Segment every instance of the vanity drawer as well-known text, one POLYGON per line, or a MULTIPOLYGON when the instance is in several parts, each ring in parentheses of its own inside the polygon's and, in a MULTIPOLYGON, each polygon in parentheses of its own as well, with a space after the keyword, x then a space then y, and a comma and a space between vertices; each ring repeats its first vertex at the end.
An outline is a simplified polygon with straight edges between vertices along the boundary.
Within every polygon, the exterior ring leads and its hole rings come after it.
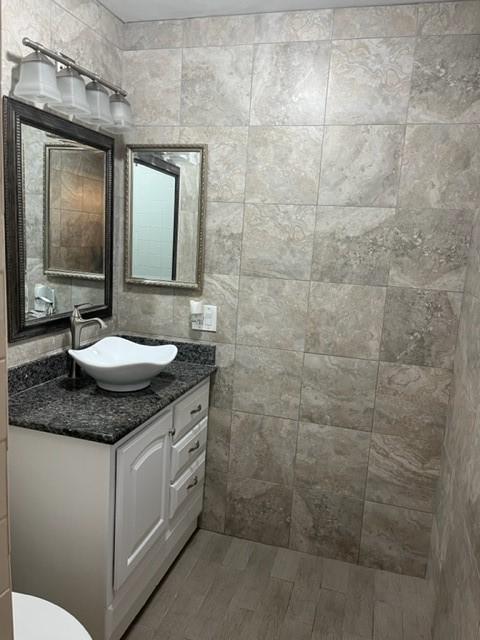
POLYGON ((173 441, 178 442, 183 435, 189 430, 191 426, 195 424, 207 414, 209 401, 209 382, 207 381, 174 406, 174 425, 175 433, 173 441))
POLYGON ((186 500, 199 489, 203 491, 203 485, 205 474, 205 451, 180 477, 179 479, 170 486, 170 519, 173 518, 177 511, 186 500))
POLYGON ((206 417, 180 440, 175 444, 172 445, 171 460, 171 480, 173 481, 181 470, 189 464, 191 464, 195 459, 205 448, 207 439, 207 430, 208 418, 206 417))

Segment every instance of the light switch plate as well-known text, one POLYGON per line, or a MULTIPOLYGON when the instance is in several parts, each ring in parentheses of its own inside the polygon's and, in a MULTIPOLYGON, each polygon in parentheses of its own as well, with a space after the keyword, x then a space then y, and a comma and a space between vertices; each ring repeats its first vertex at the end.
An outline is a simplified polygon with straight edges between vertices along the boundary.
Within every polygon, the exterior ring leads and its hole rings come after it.
POLYGON ((213 305, 204 305, 203 322, 203 330, 205 331, 216 332, 217 328, 217 306, 213 305))
POLYGON ((195 314, 191 316, 191 325, 193 330, 203 331, 216 332, 217 328, 217 306, 213 305, 203 305, 203 314, 195 314))

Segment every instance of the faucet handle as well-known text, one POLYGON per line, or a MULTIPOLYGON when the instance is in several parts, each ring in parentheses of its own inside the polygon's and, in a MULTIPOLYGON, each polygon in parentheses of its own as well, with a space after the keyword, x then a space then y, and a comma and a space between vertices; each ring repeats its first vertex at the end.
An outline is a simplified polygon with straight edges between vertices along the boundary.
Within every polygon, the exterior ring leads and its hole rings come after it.
POLYGON ((83 303, 75 304, 72 313, 72 317, 76 318, 80 318, 82 317, 80 311, 80 309, 84 307, 88 307, 93 306, 89 303, 84 302, 86 303, 83 303))

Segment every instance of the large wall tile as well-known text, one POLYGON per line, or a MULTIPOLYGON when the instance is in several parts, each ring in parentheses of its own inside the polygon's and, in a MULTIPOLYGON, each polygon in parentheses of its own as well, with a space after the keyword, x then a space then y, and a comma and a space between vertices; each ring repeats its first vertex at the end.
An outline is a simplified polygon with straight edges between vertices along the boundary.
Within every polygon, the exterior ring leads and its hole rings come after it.
POLYGON ((412 36, 416 35, 417 13, 416 5, 404 5, 402 6, 379 6, 336 9, 334 15, 334 25, 333 38, 367 38, 401 36, 412 36))
POLYGON ((169 334, 173 331, 174 321, 173 313, 174 297, 173 291, 169 294, 154 294, 147 288, 127 285, 121 293, 121 305, 119 309, 119 316, 121 320, 123 330, 127 331, 159 335, 164 334, 169 334))
POLYGON ((228 534, 255 540, 262 543, 283 546, 288 546, 291 510, 292 490, 284 486, 247 478, 237 478, 229 477, 228 483, 227 504, 225 531, 228 534))
POLYGON ((368 566, 421 577, 425 576, 432 518, 431 514, 384 505, 366 502, 363 523, 360 556, 360 562, 368 566))
POLYGON ((238 412, 233 413, 229 473, 237 477, 246 477, 289 486, 293 484, 293 475, 295 451, 297 436, 297 423, 291 420, 238 412))
POLYGON ((227 504, 227 474, 221 473, 207 469, 204 493, 204 497, 203 508, 201 516, 201 526, 206 529, 223 533, 225 528, 225 520, 227 504))
POLYGON ((208 470, 224 473, 228 473, 232 411, 211 406, 209 410, 208 424, 206 462, 208 470))
POLYGON ((317 212, 312 269, 312 279, 327 282, 342 282, 354 284, 387 285, 390 259, 390 243, 395 209, 344 207, 318 207, 317 212))
POLYGON ((124 41, 123 45, 126 50, 166 49, 182 47, 183 41, 184 21, 180 20, 166 20, 162 21, 140 22, 132 22, 124 24, 124 41))
POLYGON ((208 145, 208 173, 207 196, 210 201, 227 202, 243 202, 245 190, 245 176, 247 160, 247 145, 248 129, 244 127, 182 127, 180 131, 179 144, 196 144, 200 143, 208 145))
POLYGON ((205 269, 207 273, 230 274, 239 274, 243 224, 243 204, 237 203, 224 203, 210 202, 207 204, 205 238, 205 269))
POLYGON ((255 17, 252 15, 232 15, 230 16, 220 16, 193 18, 188 20, 182 21, 185 25, 184 32, 184 47, 190 47, 223 46, 229 46, 253 43, 255 30, 255 17))
POLYGON ((370 434, 359 431, 326 426, 309 423, 299 423, 297 449, 295 463, 295 485, 307 488, 315 487, 328 494, 347 495, 360 499, 364 497, 370 442, 370 434))
POLYGON ((330 495, 317 488, 303 488, 297 487, 294 491, 292 510, 292 523, 290 537, 290 547, 299 551, 352 562, 356 562, 358 557, 363 502, 354 498, 330 495))
POLYGON ((202 47, 183 50, 181 120, 183 125, 235 126, 248 124, 249 118, 251 81, 253 50, 251 46, 237 46, 235 47, 202 47))
POLYGON ((326 42, 290 42, 292 43, 256 45, 254 59, 250 122, 254 125, 323 125, 330 53, 330 44, 326 42), (290 96, 288 101, 281 99, 286 95, 290 96))
MULTIPOLYGON (((116 83, 121 84, 122 80, 122 57, 118 48, 105 41, 98 33, 81 21, 54 3, 51 3, 51 45, 55 50, 59 50, 69 57, 80 61, 83 65, 109 80, 116 83)), ((24 24, 21 31, 25 29, 24 24)))
POLYGON ((239 344, 303 351, 305 343, 305 326, 307 311, 309 286, 308 282, 242 276, 240 280, 240 287, 237 340, 239 344))
POLYGON ((249 131, 248 154, 248 162, 246 180, 246 201, 251 203, 258 202, 281 204, 316 204, 323 133, 322 127, 284 127, 251 127, 249 131))
POLYGON ((422 37, 417 42, 408 117, 409 122, 457 122, 464 123, 480 121, 480 87, 478 81, 480 70, 480 36, 443 36, 422 37))
POLYGON ((217 370, 214 376, 214 381, 211 398, 211 402, 212 406, 225 409, 231 409, 233 401, 233 381, 234 369, 235 345, 231 344, 216 344, 216 362, 217 370))
POLYGON ((306 350, 314 353, 372 359, 377 359, 379 352, 386 292, 386 288, 343 284, 322 283, 312 282, 310 292, 308 319, 306 335, 306 350))
POLYGON ((380 359, 385 361, 445 368, 452 368, 462 294, 444 292, 391 287, 387 291, 383 332, 380 359))
POLYGON ((241 268, 243 274, 254 276, 285 278, 297 280, 309 280, 311 268, 313 239, 315 224, 315 207, 311 206, 277 205, 261 205, 247 204, 245 208, 241 268))
POLYGON ((396 205, 396 195, 399 173, 400 156, 404 127, 397 125, 382 125, 368 126, 332 126, 326 128, 322 160, 322 167, 318 203, 325 205, 345 205, 391 207, 396 205))
POLYGON ((370 431, 372 426, 375 386, 377 373, 377 363, 372 361, 318 355, 306 353, 304 361, 304 365, 300 419, 304 421, 370 431))
POLYGON ((380 124, 405 122, 409 98, 415 38, 385 38, 377 39, 339 40, 333 42, 326 113, 326 124, 380 124))
POLYGON ((288 418, 297 419, 300 400, 300 393, 302 370, 303 354, 298 352, 251 347, 237 346, 235 364, 234 401, 233 405, 236 410, 288 418))
POLYGON ((468 266, 465 283, 465 291, 478 298, 480 298, 480 226, 477 212, 470 240, 469 256, 468 261, 468 266))
POLYGON ((136 125, 178 125, 180 121, 180 100, 182 52, 178 49, 165 49, 154 51, 138 51, 124 52, 124 77, 123 81, 125 88, 129 93, 129 99, 131 103, 136 125))
POLYGON ((427 209, 417 210, 400 209, 395 218, 389 281, 390 285, 459 291, 463 290, 466 272, 469 245, 472 229, 473 213, 468 211, 434 210, 427 209))
POLYGON ((425 35, 467 34, 471 33, 476 34, 480 34, 480 6, 478 2, 461 1, 455 2, 424 3, 419 5, 419 33, 425 35))
POLYGON ((411 436, 412 438, 430 436, 436 433, 444 434, 452 373, 448 370, 408 365, 399 365, 384 363, 380 363, 377 387, 373 431, 395 435, 411 436))
POLYGON ((310 11, 298 11, 257 14, 255 17, 255 41, 261 43, 296 41, 312 41, 329 39, 331 34, 333 15, 333 11, 328 10, 310 11))
POLYGON ((426 437, 408 437, 373 433, 370 453, 366 496, 366 500, 402 507, 432 512, 434 493, 439 473, 442 436, 441 431, 426 437))
POLYGON ((480 125, 411 125, 407 128, 403 159, 399 195, 399 206, 407 208, 444 208, 451 209, 476 208, 480 199, 480 182, 478 178, 480 171, 480 125))
POLYGON ((235 342, 238 299, 239 278, 233 275, 217 274, 205 274, 202 293, 202 299, 205 304, 213 304, 218 307, 217 332, 196 331, 191 328, 190 307, 191 292, 185 293, 181 291, 176 292, 173 305, 174 315, 177 321, 173 335, 189 338, 199 339, 211 342, 220 342, 231 344, 235 342))

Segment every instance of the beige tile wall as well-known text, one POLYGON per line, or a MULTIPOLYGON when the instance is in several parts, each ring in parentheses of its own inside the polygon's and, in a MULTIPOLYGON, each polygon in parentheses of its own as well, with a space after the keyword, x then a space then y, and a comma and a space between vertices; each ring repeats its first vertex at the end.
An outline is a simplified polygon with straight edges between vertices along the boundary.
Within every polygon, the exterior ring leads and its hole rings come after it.
MULTIPOLYGON (((27 36, 55 49, 60 50, 111 81, 120 83, 122 74, 122 59, 120 50, 123 40, 123 23, 108 11, 96 0, 81 2, 74 0, 3 0, 1 4, 1 38, 2 95, 10 95, 13 84, 18 78, 18 60, 29 52, 21 43, 22 37, 27 36)), ((29 361, 69 347, 70 333, 64 332, 11 345, 8 349, 9 366, 29 361)), ((120 216, 122 212, 122 202, 117 198, 116 209, 120 216)), ((97 335, 98 331, 95 327, 90 335, 85 334, 83 338, 88 339, 97 335)), ((116 325, 113 318, 107 331, 112 331, 116 325)), ((116 304, 117 295, 113 296, 116 304)))
POLYGON ((220 369, 213 391, 204 526, 248 538, 416 575, 425 573, 456 337, 474 211, 480 199, 480 89, 480 5, 479 1, 282 13, 131 24, 125 28, 124 83, 130 92, 138 126, 128 141, 151 143, 208 143, 209 155, 205 301, 218 305, 219 323, 216 335, 190 331, 187 294, 119 286, 119 327, 124 331, 217 342, 220 369))
POLYGON ((433 640, 449 640, 453 638, 478 640, 480 636, 480 458, 480 404, 478 390, 480 386, 480 218, 474 228, 455 360, 455 374, 443 449, 442 464, 433 528, 429 575, 436 593, 436 603, 433 640))

